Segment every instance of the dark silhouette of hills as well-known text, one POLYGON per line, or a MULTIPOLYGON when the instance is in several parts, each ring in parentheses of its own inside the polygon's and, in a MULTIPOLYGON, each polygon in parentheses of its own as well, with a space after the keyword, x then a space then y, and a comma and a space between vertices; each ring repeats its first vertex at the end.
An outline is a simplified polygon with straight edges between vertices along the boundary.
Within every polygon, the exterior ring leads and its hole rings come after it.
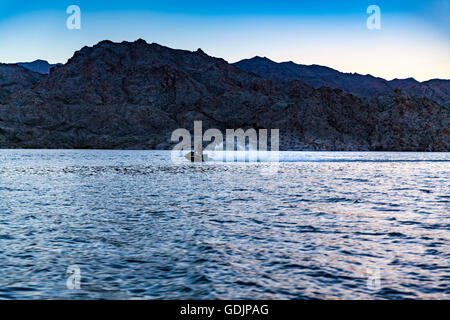
POLYGON ((396 79, 389 81, 369 75, 363 75, 355 73, 343 73, 328 67, 316 65, 304 65, 287 62, 278 63, 264 57, 255 57, 253 58, 240 61, 233 64, 243 70, 257 74, 267 79, 280 83, 293 80, 300 80, 316 88, 324 86, 333 88, 337 88, 360 97, 372 97, 390 94, 396 89, 401 89, 409 94, 428 98, 446 106, 450 106, 450 80, 444 80, 436 79, 423 82, 419 82, 412 78, 404 79, 396 79))
POLYGON ((32 62, 25 62, 17 63, 17 65, 21 66, 29 70, 42 74, 49 74, 51 69, 51 68, 62 65, 63 64, 49 64, 47 61, 43 60, 36 60, 32 62))
POLYGON ((16 87, 6 86, 7 90, 0 106, 0 148, 76 148, 141 149, 170 149, 174 144, 170 139, 172 131, 178 128, 192 129, 194 120, 203 120, 203 129, 252 128, 281 129, 281 150, 401 150, 450 151, 450 109, 427 98, 419 97, 398 89, 369 98, 352 95, 341 90, 322 86, 318 89, 299 80, 276 82, 239 68, 222 59, 210 57, 200 49, 194 52, 173 49, 139 40, 134 42, 115 43, 105 40, 92 47, 83 47, 64 65, 53 69, 49 75, 40 75, 18 66, 7 72, 11 79, 23 79, 23 85, 16 87))

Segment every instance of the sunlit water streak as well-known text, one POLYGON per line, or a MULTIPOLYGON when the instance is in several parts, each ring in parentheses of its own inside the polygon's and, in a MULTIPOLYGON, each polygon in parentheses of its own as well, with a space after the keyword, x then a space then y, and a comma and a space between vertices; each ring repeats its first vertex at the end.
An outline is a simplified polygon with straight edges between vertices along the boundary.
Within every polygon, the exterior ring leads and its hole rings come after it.
POLYGON ((286 152, 280 153, 280 163, 270 176, 265 169, 274 163, 217 162, 205 163, 171 163, 170 152, 152 151, 84 151, 2 150, 0 154, 0 299, 42 298, 91 298, 114 299, 143 298, 186 299, 212 299, 372 298, 381 299, 422 298, 441 299, 450 297, 450 232, 449 153, 286 152), (71 264, 81 267, 82 285, 80 291, 66 288, 67 269, 71 264), (380 270, 380 288, 371 288, 368 284, 368 270, 380 270))

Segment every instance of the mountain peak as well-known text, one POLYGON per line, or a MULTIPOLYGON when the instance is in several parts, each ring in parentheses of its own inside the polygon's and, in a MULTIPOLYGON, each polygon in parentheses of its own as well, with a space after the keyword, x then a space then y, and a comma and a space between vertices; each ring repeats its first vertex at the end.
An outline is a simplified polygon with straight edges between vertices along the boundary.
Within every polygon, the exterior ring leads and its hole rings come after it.
POLYGON ((199 47, 196 51, 196 53, 204 55, 206 55, 206 53, 200 48, 199 47))
POLYGON ((42 74, 49 74, 51 69, 54 67, 61 65, 60 63, 56 64, 50 64, 47 60, 37 59, 37 60, 30 62, 21 62, 16 64, 27 69, 31 71, 36 72, 42 74))
POLYGON ((147 45, 148 44, 144 39, 140 38, 136 40, 135 43, 138 44, 143 44, 147 45))
POLYGON ((275 62, 270 59, 264 56, 265 57, 258 56, 256 56, 248 60, 259 60, 269 62, 275 62))
MULTIPOLYGON (((246 81, 261 81, 258 77, 249 75, 230 65, 222 59, 211 57, 200 49, 193 51, 174 49, 140 39, 136 41, 116 43, 109 41, 103 41, 91 47, 85 47, 79 51, 61 68, 56 69, 46 82, 41 84, 42 91, 52 97, 56 97, 55 92, 73 105, 77 103, 99 105, 103 104, 114 105, 126 104, 147 105, 152 105, 157 97, 165 96, 169 88, 193 87, 193 92, 205 94, 204 90, 210 90, 214 92, 225 92, 223 88, 230 88, 241 85, 246 81), (232 73, 233 77, 224 76, 232 73), (206 72, 213 69, 216 72, 206 72)), ((176 97, 181 98, 177 93, 176 97)))
POLYGON ((391 81, 418 81, 414 79, 416 78, 410 77, 406 78, 396 78, 391 81))

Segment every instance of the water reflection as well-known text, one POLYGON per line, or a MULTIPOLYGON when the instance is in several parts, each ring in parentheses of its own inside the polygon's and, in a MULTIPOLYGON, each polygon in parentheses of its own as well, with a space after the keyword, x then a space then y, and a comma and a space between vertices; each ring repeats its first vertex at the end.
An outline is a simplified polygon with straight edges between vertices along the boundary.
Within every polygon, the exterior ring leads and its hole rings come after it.
POLYGON ((448 245, 450 233, 449 153, 283 153, 276 176, 260 175, 267 163, 246 163, 172 164, 168 152, 136 151, 0 151, 0 298, 93 298, 116 299, 141 298, 189 299, 362 298, 449 298, 450 254, 448 245), (83 277, 81 291, 66 289, 66 268, 71 265, 79 265, 83 277), (372 289, 367 286, 368 270, 380 270, 380 288, 372 289))

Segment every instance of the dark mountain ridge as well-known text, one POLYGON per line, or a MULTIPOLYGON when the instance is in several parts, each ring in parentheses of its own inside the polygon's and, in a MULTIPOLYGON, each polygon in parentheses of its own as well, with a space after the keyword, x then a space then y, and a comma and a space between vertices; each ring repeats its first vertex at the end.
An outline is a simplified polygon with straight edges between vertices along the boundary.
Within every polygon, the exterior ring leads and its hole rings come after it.
POLYGON ((233 64, 243 70, 254 73, 278 83, 282 83, 294 80, 300 80, 316 88, 324 86, 333 88, 337 88, 360 97, 372 97, 390 94, 396 89, 402 89, 410 94, 431 99, 445 106, 450 106, 450 80, 435 79, 422 82, 419 82, 412 78, 404 79, 395 79, 390 81, 370 75, 363 75, 355 73, 343 73, 331 68, 317 65, 303 65, 292 62, 284 62, 278 63, 266 58, 256 56, 253 58, 243 60, 233 64))
POLYGON ((280 129, 281 150, 361 150, 450 151, 449 109, 429 99, 413 96, 399 89, 370 99, 358 97, 329 87, 316 88, 298 80, 286 81, 281 84, 243 70, 219 58, 210 57, 199 49, 194 52, 173 49, 139 40, 134 42, 114 43, 110 41, 103 41, 93 47, 83 47, 64 65, 53 69, 51 74, 10 94, 0 107, 0 148, 88 148, 111 149, 170 149, 175 144, 170 141, 171 133, 178 128, 192 129, 194 120, 202 120, 204 129, 217 128, 224 132, 228 128, 255 128, 280 129))
POLYGON ((63 65, 61 63, 55 64, 51 64, 44 60, 39 59, 32 62, 21 62, 16 64, 20 66, 21 66, 31 71, 36 72, 42 74, 49 74, 51 69, 57 66, 63 65))

